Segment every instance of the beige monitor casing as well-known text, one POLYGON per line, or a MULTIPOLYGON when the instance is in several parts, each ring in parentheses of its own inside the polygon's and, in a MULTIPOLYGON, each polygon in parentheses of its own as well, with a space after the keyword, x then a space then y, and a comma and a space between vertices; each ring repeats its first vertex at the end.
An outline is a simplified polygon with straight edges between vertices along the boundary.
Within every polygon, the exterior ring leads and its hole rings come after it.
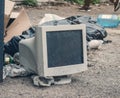
POLYGON ((78 73, 87 70, 87 57, 86 40, 86 26, 84 24, 80 24, 78 25, 66 25, 50 26, 37 26, 36 29, 36 34, 34 38, 27 39, 20 42, 19 47, 20 45, 20 61, 23 66, 30 72, 32 72, 38 74, 40 76, 57 76, 68 75, 78 73), (80 64, 69 65, 65 66, 54 67, 48 68, 48 64, 47 49, 47 43, 46 32, 51 31, 61 31, 65 30, 82 30, 83 44, 83 55, 84 63, 80 64))

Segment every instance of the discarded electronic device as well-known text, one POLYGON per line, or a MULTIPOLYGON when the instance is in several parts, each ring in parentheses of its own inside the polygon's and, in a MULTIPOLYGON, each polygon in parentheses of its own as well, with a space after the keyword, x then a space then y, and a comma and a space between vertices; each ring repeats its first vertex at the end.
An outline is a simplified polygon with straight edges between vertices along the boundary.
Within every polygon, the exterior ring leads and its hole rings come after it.
POLYGON ((46 77, 47 76, 60 76, 69 75, 83 71, 87 70, 87 61, 86 42, 86 28, 84 24, 79 24, 81 25, 67 25, 49 26, 37 26, 36 29, 36 34, 34 38, 27 39, 23 40, 19 43, 20 61, 20 62, 25 68, 25 69, 31 73, 35 73, 39 75, 40 76, 46 77))

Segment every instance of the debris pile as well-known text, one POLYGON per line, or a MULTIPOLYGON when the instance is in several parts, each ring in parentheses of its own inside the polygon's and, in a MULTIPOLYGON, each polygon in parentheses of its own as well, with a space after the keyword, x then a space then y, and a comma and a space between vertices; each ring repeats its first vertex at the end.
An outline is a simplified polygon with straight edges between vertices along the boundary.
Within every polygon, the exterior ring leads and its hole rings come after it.
MULTIPOLYGON (((5 5, 11 5, 4 9, 7 9, 5 10, 7 14, 5 14, 5 32, 4 43, 5 41, 4 47, 4 51, 6 54, 5 58, 6 62, 4 67, 3 70, 3 76, 4 80, 7 76, 13 77, 20 76, 26 76, 32 74, 28 72, 27 71, 21 64, 20 66, 19 57, 19 49, 18 45, 21 40, 29 38, 34 37, 35 33, 35 29, 34 26, 31 25, 29 18, 26 13, 24 9, 23 9, 18 13, 14 15, 13 16, 12 12, 14 5, 14 3, 10 1, 6 0, 5 5), (13 19, 11 22, 11 18, 13 19), (12 62, 10 61, 11 59, 12 61, 12 62), (8 10, 9 8, 9 12, 8 10)), ((73 16, 65 18, 52 14, 46 14, 43 18, 39 23, 38 25, 42 26, 53 25, 53 26, 60 25, 86 24, 86 39, 88 49, 97 49, 101 46, 104 41, 104 39, 107 35, 107 33, 105 29, 100 26, 96 23, 96 20, 94 20, 89 16, 73 16)), ((32 76, 33 82, 34 80, 35 85, 39 86, 42 85, 47 86, 53 84, 60 84, 54 80, 57 79, 52 77, 53 78, 48 79, 48 77, 46 77, 32 76), (47 80, 48 84, 45 83, 44 82, 39 80, 42 79, 43 80, 44 77, 44 81, 45 80, 47 80), (36 85, 39 84, 41 85, 36 85)))

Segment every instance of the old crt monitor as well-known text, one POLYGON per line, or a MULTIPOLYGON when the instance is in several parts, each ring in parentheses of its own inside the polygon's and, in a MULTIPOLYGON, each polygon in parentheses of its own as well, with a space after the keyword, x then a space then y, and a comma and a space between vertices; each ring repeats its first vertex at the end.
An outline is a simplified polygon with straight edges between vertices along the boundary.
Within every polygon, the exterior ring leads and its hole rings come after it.
POLYGON ((32 72, 37 74, 40 76, 57 76, 68 75, 81 72, 87 70, 87 61, 86 42, 86 28, 84 24, 81 24, 77 25, 67 25, 49 26, 37 26, 36 29, 36 34, 34 38, 27 39, 23 40, 19 43, 20 59, 20 63, 30 72, 32 72))

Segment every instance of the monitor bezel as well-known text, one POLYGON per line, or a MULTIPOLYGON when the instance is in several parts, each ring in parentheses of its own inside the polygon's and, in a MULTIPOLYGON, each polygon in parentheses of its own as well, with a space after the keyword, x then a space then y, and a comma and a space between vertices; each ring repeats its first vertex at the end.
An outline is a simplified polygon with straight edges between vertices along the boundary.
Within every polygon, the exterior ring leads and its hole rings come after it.
POLYGON ((81 24, 77 25, 65 25, 49 26, 39 26, 37 27, 36 38, 36 42, 41 44, 37 44, 37 48, 36 46, 37 52, 37 64, 38 74, 41 76, 56 76, 67 75, 81 72, 82 71, 88 70, 87 69, 87 56, 86 41, 86 28, 85 24, 81 24), (47 43, 46 32, 53 31, 62 31, 64 30, 82 30, 83 46, 83 57, 84 55, 83 59, 84 63, 80 64, 77 64, 65 66, 54 67, 48 68, 48 64, 47 51, 47 43), (38 48, 40 47, 42 48, 41 51, 40 52, 38 48), (39 56, 41 55, 42 57, 39 56), (41 46, 42 44, 42 47, 41 46))

